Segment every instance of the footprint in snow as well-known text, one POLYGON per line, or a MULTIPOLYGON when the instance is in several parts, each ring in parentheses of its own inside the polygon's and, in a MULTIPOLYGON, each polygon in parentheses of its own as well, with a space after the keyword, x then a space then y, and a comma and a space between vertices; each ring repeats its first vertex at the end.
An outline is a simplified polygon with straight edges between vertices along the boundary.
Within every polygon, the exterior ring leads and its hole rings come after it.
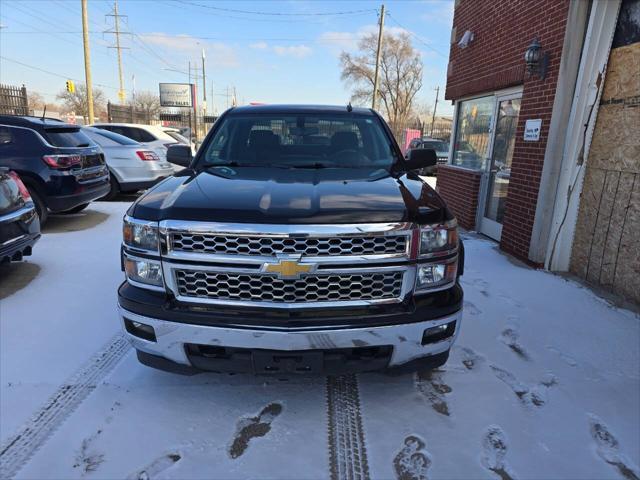
POLYGON ((484 356, 478 354, 470 348, 466 347, 460 347, 459 350, 461 351, 462 363, 467 370, 474 370, 479 367, 479 365, 485 361, 484 356))
POLYGON ((573 367, 577 366, 578 362, 572 357, 569 355, 561 351, 560 349, 553 346, 547 346, 546 348, 550 351, 555 353, 560 356, 561 359, 568 365, 572 367, 573 367))
POLYGON ((229 456, 234 459, 244 454, 249 445, 249 442, 254 438, 265 436, 271 429, 271 424, 276 417, 282 412, 282 405, 278 403, 271 403, 262 409, 262 411, 256 416, 242 419, 238 424, 237 432, 229 449, 229 456))
POLYGON ((498 296, 500 299, 502 301, 517 308, 523 308, 524 305, 520 302, 509 295, 505 294, 499 294, 498 296))
POLYGON ((450 415, 449 407, 445 395, 450 393, 452 389, 444 380, 444 372, 439 370, 426 370, 416 372, 414 380, 416 388, 427 400, 435 411, 446 416, 450 415))
POLYGON ((547 401, 547 389, 557 384, 557 378, 552 374, 546 374, 538 385, 528 386, 519 381, 512 373, 495 365, 490 365, 490 367, 498 379, 499 379, 509 386, 523 404, 528 407, 542 407, 547 401))
POLYGON ((463 279, 462 282, 474 288, 480 292, 484 296, 489 298, 490 285, 485 281, 481 279, 477 278, 470 281, 463 279))
POLYGON ((519 341, 519 333, 515 326, 507 326, 502 332, 499 338, 501 342, 507 346, 517 355, 521 358, 525 360, 530 360, 530 356, 522 345, 519 341))
POLYGON ((102 433, 102 429, 98 429, 95 433, 82 441, 80 451, 76 457, 76 461, 73 467, 76 468, 82 467, 82 476, 97 470, 100 465, 104 462, 104 454, 98 452, 95 447, 95 442, 102 433))
POLYGON ((618 441, 601 419, 594 415, 589 416, 591 434, 595 442, 598 455, 607 463, 617 468, 620 474, 627 480, 640 480, 640 470, 630 462, 630 460, 620 452, 620 446, 618 441))
POLYGON ((509 466, 505 461, 505 457, 508 449, 506 436, 502 429, 496 425, 490 425, 482 440, 483 452, 481 459, 481 463, 484 467, 498 475, 501 480, 513 480, 514 476, 509 466))
POLYGON ((476 316, 482 313, 482 311, 473 303, 469 301, 464 301, 463 305, 465 313, 469 313, 471 315, 476 316))
POLYGON ((405 438, 403 447, 394 459, 393 463, 396 474, 397 480, 427 480, 427 471, 431 464, 431 459, 429 454, 425 449, 425 443, 419 436, 411 435, 405 438))
POLYGON ((181 460, 182 456, 178 453, 170 453, 161 456, 142 469, 127 477, 127 480, 153 480, 159 474, 163 472, 181 460))

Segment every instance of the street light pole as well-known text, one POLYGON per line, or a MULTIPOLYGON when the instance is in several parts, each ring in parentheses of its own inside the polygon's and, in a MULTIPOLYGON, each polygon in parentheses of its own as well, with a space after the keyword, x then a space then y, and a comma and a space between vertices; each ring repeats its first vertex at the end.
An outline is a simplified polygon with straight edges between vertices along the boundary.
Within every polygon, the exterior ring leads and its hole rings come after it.
POLYGON ((94 107, 93 100, 92 83, 90 59, 90 52, 88 28, 87 0, 81 0, 82 19, 83 37, 84 58, 85 66, 86 93, 88 112, 88 118, 89 124, 94 124, 94 107))
POLYGON ((384 23, 385 7, 382 3, 380 13, 379 26, 378 39, 376 57, 373 92, 372 95, 372 109, 376 109, 376 99, 378 91, 378 86, 379 68, 381 52, 382 45, 383 39, 383 29, 384 23))

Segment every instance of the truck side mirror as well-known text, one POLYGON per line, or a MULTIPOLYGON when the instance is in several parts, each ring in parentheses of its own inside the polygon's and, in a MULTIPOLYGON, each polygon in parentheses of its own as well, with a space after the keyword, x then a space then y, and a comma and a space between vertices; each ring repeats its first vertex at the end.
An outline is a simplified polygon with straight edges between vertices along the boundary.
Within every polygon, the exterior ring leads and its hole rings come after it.
POLYGON ((174 164, 185 167, 189 167, 191 163, 193 158, 191 149, 191 145, 180 144, 176 144, 168 146, 167 153, 167 161, 174 164))
POLYGON ((418 148, 416 149, 411 149, 407 154, 405 160, 405 167, 407 171, 418 170, 428 167, 437 165, 437 156, 434 149, 418 148))

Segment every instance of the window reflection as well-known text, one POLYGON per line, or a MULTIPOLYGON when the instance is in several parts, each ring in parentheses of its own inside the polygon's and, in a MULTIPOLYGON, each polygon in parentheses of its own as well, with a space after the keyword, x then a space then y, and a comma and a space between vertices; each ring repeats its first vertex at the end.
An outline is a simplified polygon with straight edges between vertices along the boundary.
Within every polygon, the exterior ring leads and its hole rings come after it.
POLYGON ((471 169, 485 169, 490 141, 490 130, 495 102, 493 96, 488 96, 465 101, 459 103, 456 131, 452 164, 471 169))

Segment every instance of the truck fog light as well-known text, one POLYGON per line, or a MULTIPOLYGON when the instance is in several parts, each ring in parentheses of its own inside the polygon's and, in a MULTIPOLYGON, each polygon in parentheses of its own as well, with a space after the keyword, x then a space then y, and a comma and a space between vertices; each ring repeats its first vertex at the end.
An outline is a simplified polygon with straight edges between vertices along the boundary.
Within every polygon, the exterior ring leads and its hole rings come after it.
POLYGON ((136 282, 161 287, 163 286, 163 282, 162 271, 160 262, 156 261, 141 259, 136 259, 128 257, 125 257, 124 261, 125 269, 127 279, 136 282))
POLYGON ((124 322, 126 331, 130 334, 149 341, 155 342, 157 341, 154 328, 152 326, 124 318, 124 322))
POLYGON ((455 321, 445 324, 428 328, 424 330, 421 345, 425 345, 439 342, 445 339, 450 337, 454 334, 456 322, 455 321))

